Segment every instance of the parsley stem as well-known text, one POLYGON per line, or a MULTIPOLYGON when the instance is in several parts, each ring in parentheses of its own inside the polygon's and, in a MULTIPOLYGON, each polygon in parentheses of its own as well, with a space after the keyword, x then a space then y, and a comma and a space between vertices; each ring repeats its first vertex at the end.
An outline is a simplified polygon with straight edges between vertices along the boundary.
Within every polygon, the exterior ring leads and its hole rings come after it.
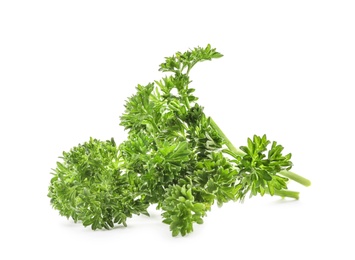
POLYGON ((311 185, 311 181, 297 174, 290 171, 283 170, 278 173, 286 177, 303 185, 307 187, 311 185))
MULTIPOLYGON (((275 195, 279 196, 283 198, 289 197, 287 198, 292 198, 298 200, 299 198, 299 192, 287 190, 275 190, 274 192, 274 196, 275 195)), ((270 194, 269 190, 267 188, 265 189, 266 193, 270 194)))
POLYGON ((246 154, 243 151, 235 147, 223 132, 211 117, 210 116, 210 121, 211 125, 214 129, 214 130, 218 132, 219 135, 223 138, 225 143, 229 150, 233 152, 235 154, 240 156, 244 156, 246 154))

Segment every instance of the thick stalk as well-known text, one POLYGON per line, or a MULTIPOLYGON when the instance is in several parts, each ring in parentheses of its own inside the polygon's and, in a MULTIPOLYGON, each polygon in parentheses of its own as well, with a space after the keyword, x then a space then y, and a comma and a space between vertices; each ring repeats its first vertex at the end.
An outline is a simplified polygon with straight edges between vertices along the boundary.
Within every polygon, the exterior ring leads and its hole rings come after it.
MULTIPOLYGON (((281 196, 279 197, 286 198, 292 198, 298 200, 299 198, 299 192, 287 190, 275 190, 274 193, 274 195, 281 196)), ((270 194, 269 190, 266 188, 265 190, 267 194, 270 194)))
POLYGON ((211 117, 210 116, 210 121, 211 125, 218 133, 224 140, 226 145, 230 151, 231 151, 235 154, 240 156, 244 156, 246 154, 243 151, 235 147, 223 132, 211 117))
POLYGON ((284 176, 290 179, 303 185, 307 187, 311 185, 311 181, 297 174, 290 171, 283 170, 279 172, 279 174, 284 176))

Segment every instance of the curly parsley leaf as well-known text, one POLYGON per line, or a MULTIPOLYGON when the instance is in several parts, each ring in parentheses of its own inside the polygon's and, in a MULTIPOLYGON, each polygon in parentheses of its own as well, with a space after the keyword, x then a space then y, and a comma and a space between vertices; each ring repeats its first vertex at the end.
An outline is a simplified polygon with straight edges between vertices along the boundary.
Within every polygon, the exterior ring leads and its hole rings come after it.
POLYGON ((48 196, 50 197, 53 208, 57 209, 61 215, 71 218, 76 222, 80 221, 85 226, 91 226, 92 230, 105 228, 106 229, 112 228, 116 224, 122 224, 126 226, 126 220, 134 214, 144 214, 148 215, 147 208, 149 205, 140 199, 140 192, 129 182, 129 178, 120 168, 121 161, 118 155, 118 148, 113 139, 105 142, 90 138, 89 142, 79 145, 73 148, 68 152, 63 152, 63 162, 57 162, 57 167, 53 172, 54 176, 51 180, 48 196))

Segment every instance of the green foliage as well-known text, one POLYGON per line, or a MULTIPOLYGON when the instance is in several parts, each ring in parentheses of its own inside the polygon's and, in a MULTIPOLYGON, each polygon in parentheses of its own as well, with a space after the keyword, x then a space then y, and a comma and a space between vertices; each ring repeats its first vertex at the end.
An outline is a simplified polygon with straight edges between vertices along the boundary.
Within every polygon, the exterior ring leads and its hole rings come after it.
POLYGON ((159 208, 166 192, 170 185, 177 184, 180 179, 186 178, 192 174, 199 159, 206 157, 210 153, 222 147, 222 140, 216 131, 212 128, 203 112, 203 108, 196 103, 197 99, 193 94, 194 90, 188 87, 190 81, 187 72, 199 61, 208 60, 218 56, 216 51, 208 46, 204 48, 196 48, 183 54, 177 53, 172 57, 166 58, 166 62, 160 65, 162 71, 169 71, 175 74, 144 86, 138 85, 136 93, 128 99, 125 105, 125 111, 121 117, 121 123, 129 132, 128 139, 120 145, 125 168, 127 172, 138 175, 142 182, 140 188, 150 203, 158 203, 159 208), (176 93, 171 90, 176 89, 176 93))
POLYGON ((171 72, 175 73, 179 75, 183 73, 186 68, 186 74, 188 74, 192 67, 198 63, 203 61, 210 60, 214 58, 220 58, 224 56, 217 52, 215 48, 211 48, 209 43, 206 48, 198 47, 183 53, 179 52, 176 52, 175 55, 166 58, 166 61, 160 65, 160 71, 167 72, 171 72))
POLYGON ((169 187, 167 191, 166 196, 162 204, 162 207, 165 212, 162 215, 164 219, 163 222, 169 225, 173 236, 176 236, 180 234, 183 236, 193 231, 193 223, 202 224, 203 222, 203 218, 206 214, 207 207, 204 203, 196 202, 194 197, 192 193, 192 189, 191 185, 185 185, 181 186, 177 185, 174 185, 169 187))
POLYGON ((215 202, 220 206, 230 201, 244 200, 247 194, 251 196, 269 194, 298 199, 298 193, 287 190, 286 182, 290 179, 297 181, 304 185, 310 185, 309 180, 288 171, 292 168, 291 154, 282 155, 283 147, 275 142, 271 143, 265 136, 255 136, 247 141, 247 145, 236 149, 215 122, 204 114, 203 107, 197 103, 198 99, 194 94, 194 89, 190 88, 189 72, 199 62, 210 60, 224 56, 208 45, 204 48, 199 47, 165 58, 165 62, 160 65, 160 71, 170 73, 161 79, 145 85, 137 85, 135 94, 127 99, 124 112, 120 118, 120 123, 128 132, 128 139, 117 146, 113 140, 104 142, 92 139, 88 142, 73 148, 69 153, 63 152, 63 162, 58 162, 49 189, 52 206, 62 215, 82 222, 84 226, 91 225, 92 229, 113 227, 115 223, 126 225, 126 220, 134 214, 147 214, 147 207, 151 204, 157 204, 157 208, 162 209, 163 222, 169 225, 173 236, 184 235, 192 232, 194 223, 203 224, 203 218, 215 202))
POLYGON ((59 211, 61 215, 71 218, 76 222, 81 221, 84 226, 91 226, 93 230, 104 228, 108 229, 113 227, 115 223, 126 225, 126 219, 133 216, 131 214, 148 214, 146 210, 149 204, 145 203, 140 199, 139 192, 135 190, 134 185, 130 185, 127 176, 120 168, 120 160, 118 156, 118 149, 113 139, 105 142, 90 138, 90 141, 73 148, 68 152, 63 153, 63 162, 57 162, 57 167, 54 171, 54 176, 51 180, 48 195, 51 199, 52 206, 59 211))
POLYGON ((239 148, 247 154, 243 156, 237 156, 236 160, 239 170, 238 180, 240 181, 241 187, 238 196, 239 198, 243 199, 248 192, 251 191, 250 195, 254 196, 258 194, 264 195, 267 190, 271 195, 275 195, 275 190, 287 189, 286 183, 288 179, 284 177, 277 175, 279 173, 283 170, 290 170, 292 166, 291 158, 291 154, 283 155, 282 154, 283 147, 275 142, 273 142, 269 151, 267 148, 270 142, 265 135, 261 137, 254 135, 253 139, 252 141, 249 137, 247 141, 247 146, 242 146, 239 148))
POLYGON ((224 202, 225 203, 231 200, 235 200, 237 193, 240 189, 240 185, 236 181, 238 174, 237 168, 228 158, 224 157, 221 152, 215 152, 210 154, 208 158, 201 160, 196 166, 196 170, 194 173, 193 178, 195 185, 198 189, 200 191, 202 200, 211 204, 213 204, 214 200, 217 201, 218 206, 222 206, 224 202))

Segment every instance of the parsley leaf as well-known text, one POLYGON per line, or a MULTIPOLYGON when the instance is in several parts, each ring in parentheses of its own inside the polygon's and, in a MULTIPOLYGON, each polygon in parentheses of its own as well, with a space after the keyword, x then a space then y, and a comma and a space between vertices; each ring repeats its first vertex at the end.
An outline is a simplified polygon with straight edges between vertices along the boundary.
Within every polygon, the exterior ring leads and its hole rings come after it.
POLYGON ((93 230, 102 228, 109 229, 113 227, 115 223, 126 225, 126 220, 134 214, 144 214, 148 215, 147 208, 150 205, 146 203, 140 198, 140 193, 136 188, 130 177, 122 170, 120 165, 122 162, 118 155, 118 148, 113 139, 109 141, 101 141, 91 138, 88 142, 79 145, 73 148, 68 152, 63 153, 63 162, 57 162, 57 167, 54 171, 54 176, 51 180, 48 196, 50 197, 53 208, 57 209, 61 215, 71 218, 76 222, 81 221, 84 226, 90 226, 93 230))

